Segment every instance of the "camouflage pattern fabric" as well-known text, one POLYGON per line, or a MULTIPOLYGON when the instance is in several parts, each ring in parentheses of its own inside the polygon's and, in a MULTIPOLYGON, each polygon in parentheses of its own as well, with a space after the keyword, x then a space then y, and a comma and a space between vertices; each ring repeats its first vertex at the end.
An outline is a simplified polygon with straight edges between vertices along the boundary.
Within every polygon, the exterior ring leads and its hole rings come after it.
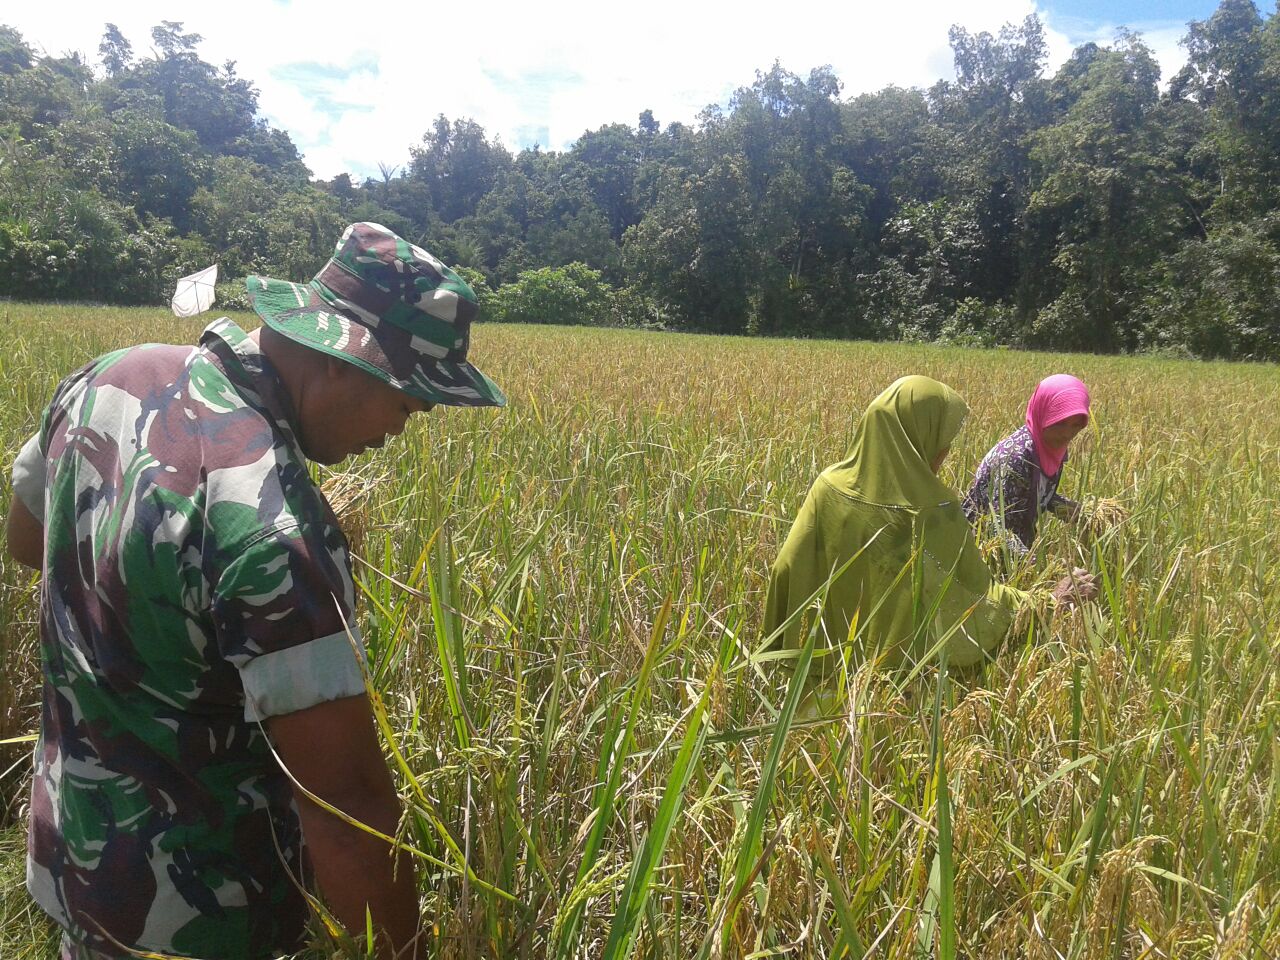
POLYGON ((258 720, 364 691, 356 639, 347 634, 355 603, 348 548, 332 511, 310 477, 294 432, 292 405, 270 363, 239 327, 224 318, 209 325, 198 348, 147 344, 101 357, 60 383, 40 428, 14 463, 15 492, 45 525, 45 544, 40 623, 44 683, 41 732, 36 751, 29 834, 28 886, 37 903, 88 949, 115 954, 131 948, 210 960, 267 957, 294 948, 306 921, 306 905, 291 875, 301 876, 300 832, 290 782, 273 757, 258 720))
POLYGON ((308 285, 250 275, 245 282, 254 308, 267 324, 294 340, 354 364, 387 383, 427 402, 458 406, 502 406, 507 400, 498 386, 467 360, 471 324, 480 313, 474 293, 464 280, 424 249, 409 243, 381 224, 361 222, 349 225, 336 247, 335 254, 308 285))
POLYGON ((118 953, 112 954, 92 949, 76 941, 64 932, 61 941, 59 960, 125 960, 132 955, 118 953))

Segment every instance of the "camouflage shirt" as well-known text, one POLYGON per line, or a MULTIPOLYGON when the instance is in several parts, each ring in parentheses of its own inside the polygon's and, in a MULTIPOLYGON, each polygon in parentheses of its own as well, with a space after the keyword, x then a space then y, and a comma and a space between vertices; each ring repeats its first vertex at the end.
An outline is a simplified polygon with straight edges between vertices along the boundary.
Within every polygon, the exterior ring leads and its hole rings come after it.
POLYGON ((14 467, 15 492, 45 527, 40 625, 43 679, 42 726, 36 752, 29 835, 28 886, 38 904, 75 937, 100 950, 134 948, 202 958, 266 957, 294 948, 306 918, 306 905, 294 881, 301 862, 300 833, 289 780, 273 757, 258 720, 364 691, 360 665, 345 627, 352 619, 354 596, 347 545, 333 512, 310 477, 295 432, 293 407, 269 361, 239 327, 224 317, 207 327, 198 348, 147 344, 103 356, 63 381, 14 467))

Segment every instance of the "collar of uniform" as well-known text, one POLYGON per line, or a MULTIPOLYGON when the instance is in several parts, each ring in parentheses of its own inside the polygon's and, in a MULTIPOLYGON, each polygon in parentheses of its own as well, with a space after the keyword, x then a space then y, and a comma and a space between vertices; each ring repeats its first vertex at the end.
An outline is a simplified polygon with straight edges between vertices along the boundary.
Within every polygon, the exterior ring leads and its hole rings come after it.
POLYGON ((223 316, 209 324, 201 335, 200 346, 212 353, 231 380, 250 402, 262 408, 275 422, 287 441, 300 458, 304 457, 298 439, 296 410, 274 366, 256 343, 233 321, 223 316))

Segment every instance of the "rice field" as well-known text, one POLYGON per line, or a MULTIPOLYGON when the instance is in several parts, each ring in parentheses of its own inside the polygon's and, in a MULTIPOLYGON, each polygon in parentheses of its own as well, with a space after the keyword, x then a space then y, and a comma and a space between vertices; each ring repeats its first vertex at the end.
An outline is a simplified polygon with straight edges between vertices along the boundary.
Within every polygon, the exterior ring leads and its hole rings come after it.
MULTIPOLYGON (((417 853, 430 956, 454 958, 956 958, 1235 958, 1280 956, 1280 519, 1280 371, 1275 367, 864 344, 753 340, 582 329, 481 325, 474 358, 512 397, 505 411, 439 411, 416 419, 402 438, 325 478, 357 546, 364 636, 407 812, 400 839, 417 853), (928 373, 961 391, 973 409, 942 474, 963 487, 988 446, 1018 425, 1034 382, 1055 371, 1081 375, 1094 391, 1095 420, 1074 448, 1062 492, 1100 502, 1112 520, 1081 531, 1045 519, 1037 564, 1019 573, 1018 583, 1047 582, 1076 564, 1102 575, 1098 602, 1016 632, 993 663, 972 673, 848 671, 843 708, 824 718, 800 712, 786 672, 761 652, 760 615, 769 564, 816 472, 845 453, 860 409, 898 375, 928 373)), ((203 324, 154 311, 0 304, 0 374, 8 391, 0 422, 4 474, 60 376, 103 350, 141 341, 193 342, 203 324)), ((34 730, 38 694, 33 579, 6 559, 0 568, 0 739, 34 730)), ((50 957, 48 932, 23 896, 21 823, 27 745, 1 748, 8 825, 0 835, 0 957, 50 957)), ((348 955, 317 922, 314 957, 348 955)))

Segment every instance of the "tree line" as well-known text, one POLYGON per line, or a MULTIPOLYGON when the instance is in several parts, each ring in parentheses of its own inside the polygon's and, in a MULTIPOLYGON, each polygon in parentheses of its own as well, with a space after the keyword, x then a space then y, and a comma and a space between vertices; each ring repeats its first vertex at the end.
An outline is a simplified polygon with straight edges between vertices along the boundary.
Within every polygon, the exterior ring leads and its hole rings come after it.
MULTIPOLYGON (((289 135, 259 118, 256 88, 229 63, 215 67, 198 56, 200 37, 167 20, 153 29, 150 55, 138 56, 115 26, 107 23, 95 66, 80 55, 39 56, 14 29, 0 26, 0 294, 27 299, 87 299, 126 304, 163 301, 176 277, 217 260, 227 278, 255 272, 304 280, 323 263, 346 222, 380 221, 460 267, 480 293, 486 316, 504 320, 628 324, 729 333, 997 344, 1108 352, 1154 350, 1204 357, 1280 359, 1280 12, 1263 17, 1250 0, 1224 0, 1211 18, 1187 24, 1187 63, 1162 89, 1157 61, 1138 35, 1123 31, 1111 45, 1084 44, 1050 74, 1043 26, 1035 16, 994 33, 950 30, 956 76, 925 89, 892 87, 847 98, 829 66, 799 76, 776 64, 691 123, 662 123, 650 112, 585 133, 567 150, 510 149, 471 119, 436 118, 401 169, 381 165, 381 177, 313 181, 289 135)), ((229 283, 223 301, 244 299, 229 283)))

